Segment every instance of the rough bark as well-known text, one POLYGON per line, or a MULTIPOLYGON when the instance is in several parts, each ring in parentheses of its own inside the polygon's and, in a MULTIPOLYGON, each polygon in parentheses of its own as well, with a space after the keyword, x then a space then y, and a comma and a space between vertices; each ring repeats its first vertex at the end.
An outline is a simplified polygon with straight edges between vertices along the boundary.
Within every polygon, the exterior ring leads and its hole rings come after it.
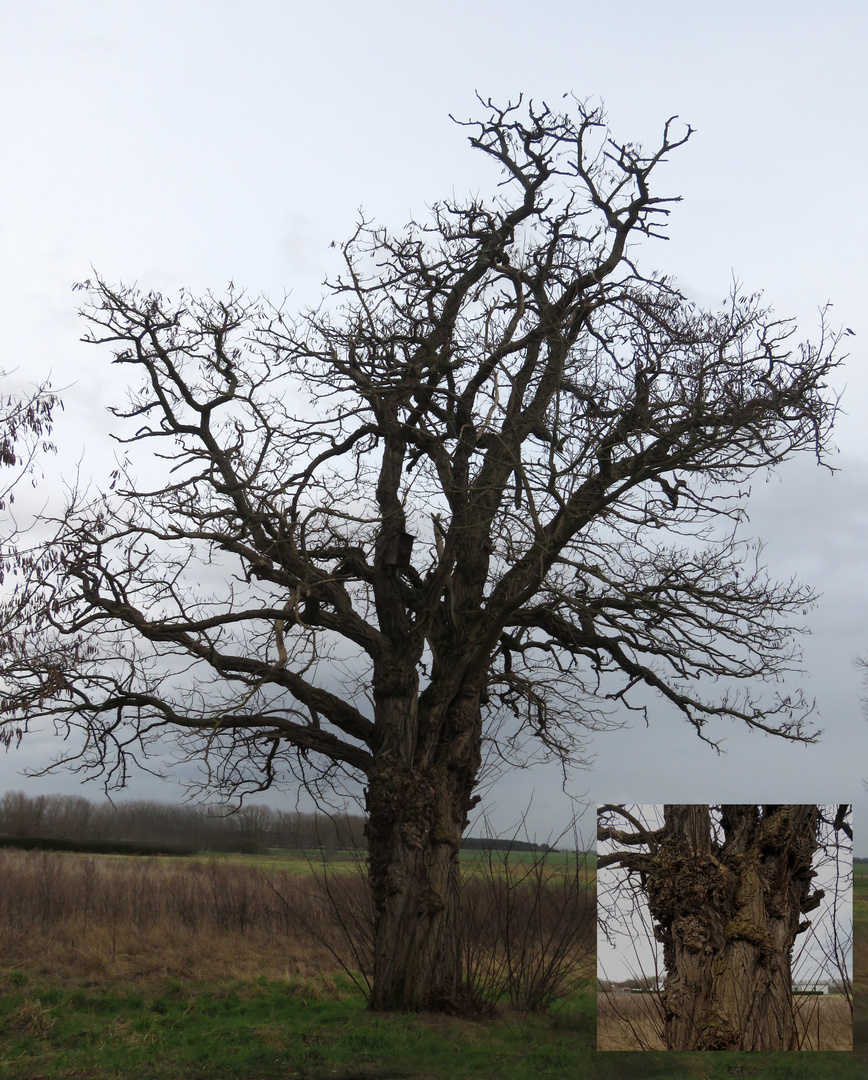
POLYGON ((642 874, 656 936, 663 944, 666 977, 663 992, 666 1048, 672 1050, 796 1050, 792 990, 791 963, 794 940, 810 924, 801 917, 819 905, 823 892, 811 893, 812 859, 817 846, 819 808, 814 805, 733 805, 721 807, 722 840, 715 839, 709 805, 665 806, 664 827, 653 834, 649 852, 606 856, 601 862, 619 864, 642 874))
POLYGON ((431 822, 426 795, 436 804, 439 797, 428 777, 380 766, 383 776, 369 786, 369 865, 376 917, 373 987, 368 1007, 377 1010, 414 1010, 446 1006, 458 996, 461 980, 456 932, 460 894, 460 875, 458 857, 460 834, 456 829, 440 831, 431 822), (394 799, 402 799, 402 805, 389 815, 389 804, 394 799))
MULTIPOLYGON (((459 924, 461 882, 459 852, 480 761, 481 721, 478 703, 452 709, 437 741, 421 738, 417 703, 405 700, 403 716, 398 701, 392 702, 394 744, 377 755, 367 789, 369 868, 376 917, 373 985, 368 1007, 374 1010, 464 1009, 469 1003, 462 983, 459 924), (458 721, 463 721, 464 738, 455 730, 458 721)), ((422 729, 430 728, 430 719, 423 711, 422 729)))
POLYGON ((819 895, 810 896, 811 862, 816 845, 818 819, 817 806, 744 806, 724 806, 725 841, 719 848, 711 842, 709 806, 665 807, 666 837, 657 854, 656 865, 647 882, 650 906, 663 947, 667 973, 664 994, 666 1048, 682 1050, 795 1050, 790 962, 795 936, 809 924, 800 922, 802 914, 819 904, 819 895))

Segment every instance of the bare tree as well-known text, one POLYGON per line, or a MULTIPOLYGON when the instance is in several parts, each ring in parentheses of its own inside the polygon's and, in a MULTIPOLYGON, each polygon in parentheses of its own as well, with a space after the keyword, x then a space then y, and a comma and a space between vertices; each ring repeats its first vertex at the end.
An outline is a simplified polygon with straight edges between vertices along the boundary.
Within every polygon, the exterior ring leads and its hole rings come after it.
MULTIPOLYGON (((805 915, 820 908, 826 891, 814 888, 818 849, 831 848, 840 857, 839 832, 850 838, 850 808, 812 805, 749 805, 664 805, 662 826, 651 828, 630 807, 607 805, 598 809, 598 840, 611 843, 598 853, 597 867, 623 867, 650 915, 655 938, 662 943, 665 981, 660 977, 664 1044, 669 1050, 797 1050, 805 1023, 797 1024, 798 1008, 793 994, 794 948, 798 936, 813 929, 805 915)), ((829 979, 848 971, 840 900, 847 887, 849 860, 838 859, 836 866, 830 942, 823 943, 829 979)))
POLYGON ((702 739, 715 743, 707 722, 729 718, 789 740, 813 741, 806 701, 761 693, 796 662, 794 622, 813 598, 803 586, 770 582, 753 549, 736 540, 749 478, 803 449, 822 456, 837 407, 826 381, 837 363, 836 335, 824 327, 818 344, 793 346, 794 327, 736 289, 720 311, 701 312, 667 278, 643 275, 634 263, 633 242, 662 235, 674 199, 651 194, 651 173, 691 135, 670 120, 655 151, 611 139, 601 110, 573 101, 566 113, 519 103, 502 109, 487 101, 480 121, 466 123, 472 147, 500 168, 502 180, 493 198, 438 203, 427 221, 396 234, 362 221, 342 249, 345 268, 320 308, 291 319, 283 305, 250 301, 237 291, 171 302, 160 295, 88 281, 87 340, 110 346, 134 379, 128 405, 114 409, 124 453, 107 492, 74 495, 39 566, 17 598, 29 638, 17 664, 6 664, 6 693, 27 719, 46 717, 85 736, 69 763, 123 783, 129 758, 171 731, 183 753, 202 756, 210 783, 239 794, 294 775, 325 790, 347 773, 364 781, 370 870, 377 920, 373 1008, 411 1008, 451 1001, 461 985, 455 944, 461 834, 475 805, 484 749, 509 764, 533 746, 568 763, 581 757, 582 738, 620 704, 641 708, 643 687, 671 702, 702 739), (730 685, 718 699, 709 684, 730 685))

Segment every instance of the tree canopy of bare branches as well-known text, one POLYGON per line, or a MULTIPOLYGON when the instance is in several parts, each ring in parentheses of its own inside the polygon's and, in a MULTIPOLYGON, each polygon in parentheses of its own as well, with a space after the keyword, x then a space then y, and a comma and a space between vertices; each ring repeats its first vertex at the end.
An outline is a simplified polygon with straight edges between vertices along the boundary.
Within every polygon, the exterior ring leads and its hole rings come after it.
POLYGON ((318 309, 298 314, 230 288, 224 296, 170 298, 96 280, 85 283, 87 340, 110 348, 132 377, 129 402, 114 409, 122 455, 107 491, 75 493, 44 556, 15 600, 28 627, 27 646, 5 672, 8 706, 28 721, 46 717, 84 734, 71 763, 122 783, 128 762, 167 731, 207 765, 207 781, 239 793, 291 775, 334 782, 343 769, 366 783, 370 868, 379 922, 374 1005, 399 1008, 449 998, 459 979, 450 946, 460 838, 473 806, 485 747, 510 762, 534 744, 567 762, 580 759, 583 737, 643 687, 672 703, 699 737, 715 743, 713 721, 728 718, 789 740, 812 741, 806 701, 756 692, 793 666, 796 621, 813 597, 803 585, 769 581, 757 553, 735 539, 749 479, 801 450, 823 457, 837 407, 826 381, 837 363, 836 336, 824 324, 816 344, 796 344, 796 328, 735 287, 720 311, 701 311, 667 278, 639 270, 635 242, 663 236, 676 198, 652 193, 652 174, 692 133, 673 117, 653 151, 612 139, 602 110, 573 100, 560 112, 543 105, 480 103, 482 118, 462 125, 473 148, 500 170, 493 196, 445 200, 397 234, 363 219, 342 248, 344 269, 318 309))
MULTIPOLYGON (((53 412, 62 407, 59 397, 52 390, 49 382, 45 382, 26 397, 10 394, 0 395, 0 467, 7 471, 0 488, 0 511, 10 515, 14 499, 14 488, 28 475, 35 486, 39 477, 38 456, 56 450, 51 438, 53 427, 53 412)), ((5 553, 7 560, 18 528, 12 519, 9 524, 3 526, 5 553)), ((6 372, 0 371, 0 380, 8 377, 6 372)))

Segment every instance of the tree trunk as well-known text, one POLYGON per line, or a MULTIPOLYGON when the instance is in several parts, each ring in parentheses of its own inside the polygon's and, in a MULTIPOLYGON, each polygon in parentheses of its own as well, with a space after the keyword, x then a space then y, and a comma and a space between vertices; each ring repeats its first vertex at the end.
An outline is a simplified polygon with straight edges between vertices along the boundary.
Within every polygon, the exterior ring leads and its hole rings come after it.
POLYGON ((480 724, 478 701, 475 707, 475 720, 465 724, 467 739, 455 741, 456 713, 433 748, 416 747, 416 762, 407 763, 409 743, 381 750, 376 756, 367 791, 368 864, 375 911, 374 976, 369 1008, 376 1010, 462 1009, 468 1005, 468 992, 463 988, 459 915, 461 892, 459 852, 480 760, 480 724))
POLYGON ((655 854, 647 881, 650 911, 656 921, 655 934, 663 942, 666 977, 663 994, 667 1050, 792 1050, 796 1048, 790 963, 795 936, 809 925, 800 916, 818 905, 823 893, 809 894, 818 823, 816 806, 763 806, 723 806, 722 811, 723 844, 713 842, 709 806, 665 806, 664 811, 665 836, 655 854))
POLYGON ((376 916, 373 985, 368 1005, 373 1010, 413 1010, 445 1008, 460 998, 461 970, 458 934, 458 913, 460 901, 459 837, 451 842, 439 842, 423 835, 412 836, 414 831, 406 820, 390 827, 383 837, 369 831, 369 861, 376 916))

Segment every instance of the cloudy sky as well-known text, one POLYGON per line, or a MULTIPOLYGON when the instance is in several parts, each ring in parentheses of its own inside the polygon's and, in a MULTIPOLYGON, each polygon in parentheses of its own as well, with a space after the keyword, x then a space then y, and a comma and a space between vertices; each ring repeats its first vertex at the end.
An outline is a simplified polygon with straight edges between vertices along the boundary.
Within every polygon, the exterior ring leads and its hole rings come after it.
MULTIPOLYGON (((496 178, 448 116, 473 117, 476 92, 503 102, 520 94, 557 103, 565 92, 604 101, 615 138, 654 144, 666 119, 676 114, 697 132, 656 176, 665 193, 684 196, 671 219, 669 242, 648 245, 641 262, 676 275, 688 295, 710 306, 723 300, 734 276, 799 324, 802 338, 816 334, 819 306, 832 301, 832 322, 853 328, 850 356, 834 387, 843 393, 834 476, 807 459, 794 461, 769 483, 756 485, 750 504, 750 532, 766 540, 766 563, 778 579, 798 575, 823 595, 808 621, 802 681, 826 733, 819 747, 793 746, 732 727, 719 757, 661 703, 652 702, 648 728, 626 714, 624 728, 594 738, 594 767, 571 777, 571 795, 605 802, 855 801, 858 834, 868 828, 866 726, 853 657, 867 648, 868 387, 864 307, 868 221, 864 200, 868 131, 863 63, 868 36, 868 7, 860 2, 685 3, 447 0, 431 5, 368 0, 365 4, 205 0, 2 4, 0 43, 0 319, 0 367, 13 372, 3 389, 20 390, 50 374, 67 406, 57 433, 61 451, 38 495, 53 508, 76 473, 101 480, 112 466, 107 409, 123 390, 106 352, 82 345, 72 284, 97 270, 105 279, 164 291, 222 289, 229 282, 302 306, 315 300, 336 256, 329 244, 350 234, 359 211, 396 228, 441 197, 489 190, 496 178)), ((543 770, 506 776, 487 796, 491 820, 504 830, 535 792, 528 822, 539 838, 561 831, 571 812, 555 773, 543 770)), ((77 791, 76 781, 64 775, 24 783, 19 770, 49 762, 54 747, 46 736, 0 759, 0 790, 77 791)), ((182 796, 177 785, 139 780, 130 792, 170 801, 182 796)))

